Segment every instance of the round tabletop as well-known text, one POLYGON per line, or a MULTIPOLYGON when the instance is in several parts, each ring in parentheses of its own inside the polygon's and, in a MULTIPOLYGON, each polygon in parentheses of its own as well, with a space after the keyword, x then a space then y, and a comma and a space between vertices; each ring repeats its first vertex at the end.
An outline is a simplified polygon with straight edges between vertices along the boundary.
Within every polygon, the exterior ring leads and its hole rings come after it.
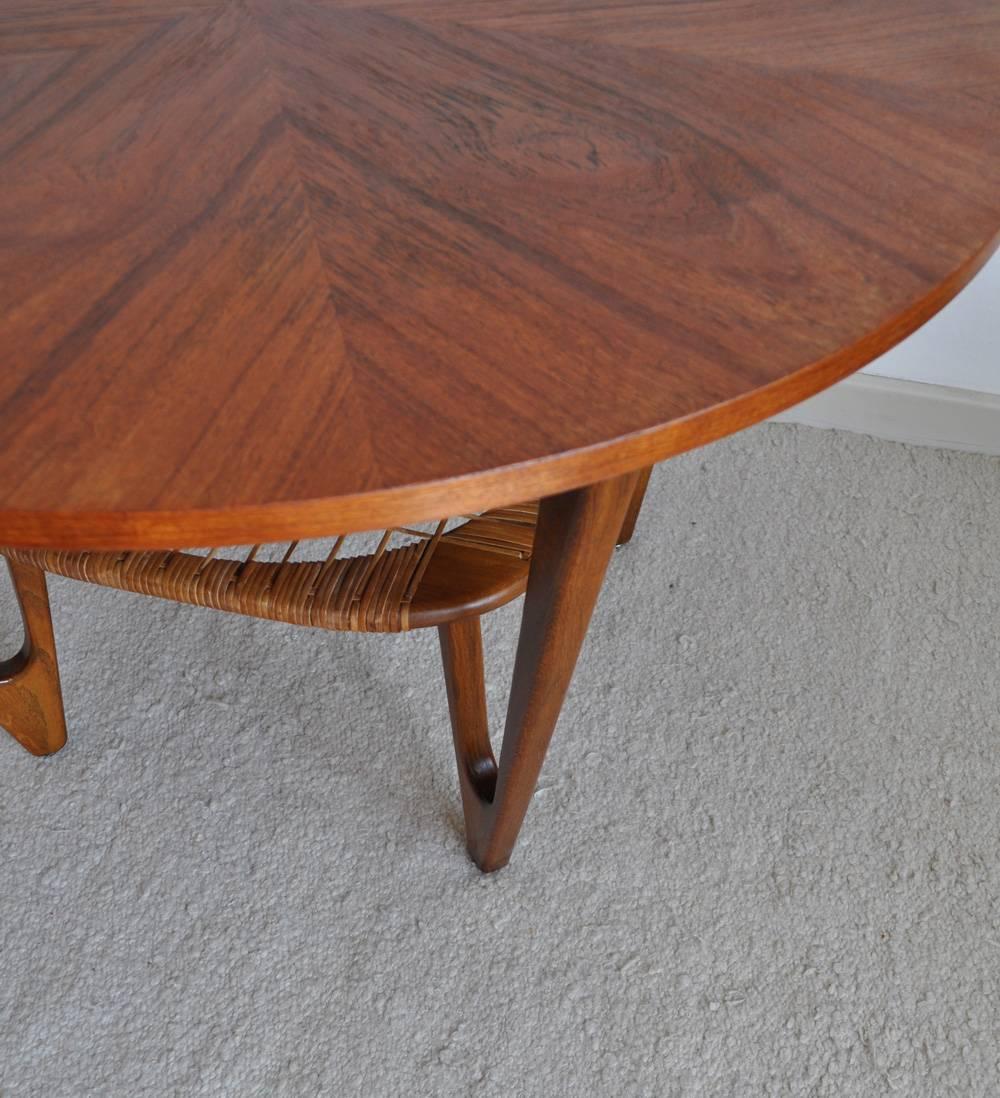
POLYGON ((76 548, 154 548, 269 540, 375 528, 552 494, 647 465, 755 422, 814 393, 888 349, 945 304, 988 257, 1000 226, 1000 4, 995 0, 787 0, 769 5, 738 0, 508 0, 0 0, 0 544, 76 548))

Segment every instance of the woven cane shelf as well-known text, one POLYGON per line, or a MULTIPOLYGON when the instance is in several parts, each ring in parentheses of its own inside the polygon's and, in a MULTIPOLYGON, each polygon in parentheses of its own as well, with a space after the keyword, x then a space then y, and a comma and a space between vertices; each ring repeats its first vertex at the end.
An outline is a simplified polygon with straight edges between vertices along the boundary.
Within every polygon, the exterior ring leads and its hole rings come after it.
POLYGON ((257 544, 238 557, 223 556, 224 551, 77 552, 3 549, 9 560, 89 583, 240 614, 339 631, 396 632, 437 625, 467 614, 479 614, 509 602, 524 591, 537 516, 537 504, 526 504, 477 514, 451 530, 447 519, 428 531, 397 526, 383 531, 374 552, 353 556, 342 555, 348 539, 340 536, 322 560, 296 560, 306 543, 286 543, 279 561, 259 560, 263 547, 257 544))

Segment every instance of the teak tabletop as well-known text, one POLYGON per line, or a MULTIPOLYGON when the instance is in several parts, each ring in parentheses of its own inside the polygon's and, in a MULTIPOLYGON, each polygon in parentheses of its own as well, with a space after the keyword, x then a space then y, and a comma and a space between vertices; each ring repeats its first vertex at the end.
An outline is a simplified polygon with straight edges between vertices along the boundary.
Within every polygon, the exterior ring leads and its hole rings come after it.
POLYGON ((0 0, 0 543, 27 547, 144 548, 257 541, 367 529, 546 496, 624 474, 767 417, 860 367, 925 321, 967 282, 997 243, 1000 210, 1000 5, 996 0, 716 0, 639 3, 611 0, 0 0))
POLYGON ((387 632, 438 627, 469 851, 483 871, 506 865, 522 826, 614 546, 631 539, 652 463, 764 419, 855 370, 915 329, 960 290, 996 246, 1000 224, 1000 0, 560 0, 0 0, 0 540, 26 625, 22 651, 0 663, 0 724, 31 752, 51 755, 67 741, 46 572, 232 612, 324 628, 387 632), (480 617, 525 594, 500 760, 491 749, 480 617), (341 536, 324 560, 295 561, 300 539, 387 527, 374 553, 340 558, 341 536), (252 542, 244 559, 180 550, 252 542), (289 539, 279 562, 257 560, 258 543, 289 539), (477 514, 447 533, 445 516, 477 514))

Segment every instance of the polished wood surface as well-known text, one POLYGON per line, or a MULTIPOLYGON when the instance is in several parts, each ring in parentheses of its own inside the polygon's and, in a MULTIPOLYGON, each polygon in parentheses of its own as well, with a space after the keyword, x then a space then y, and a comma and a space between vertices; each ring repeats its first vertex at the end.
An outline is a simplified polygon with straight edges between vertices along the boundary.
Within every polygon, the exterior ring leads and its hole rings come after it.
POLYGON ((439 630, 469 852, 480 869, 490 873, 506 865, 517 840, 580 652, 613 548, 638 485, 636 475, 627 475, 541 501, 499 765, 491 748, 487 714, 479 617, 464 618, 444 625, 439 630))
POLYGON ((994 247, 1000 222, 1000 5, 994 0, 815 0, 690 2, 411 0, 0 0, 0 543, 71 548, 148 548, 282 539, 385 526, 552 494, 639 468, 762 419, 859 367, 922 323, 961 288, 994 247))

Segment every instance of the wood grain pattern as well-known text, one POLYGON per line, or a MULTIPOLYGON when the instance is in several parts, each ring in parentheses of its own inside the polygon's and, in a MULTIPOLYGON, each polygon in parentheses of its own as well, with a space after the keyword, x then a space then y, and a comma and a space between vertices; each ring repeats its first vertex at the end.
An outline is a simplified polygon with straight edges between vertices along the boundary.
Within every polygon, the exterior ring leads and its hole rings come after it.
POLYGON ((1000 7, 995 0, 790 0, 773 6, 728 0, 694 2, 390 0, 0 0, 0 544, 72 548, 155 548, 301 537, 388 526, 550 495, 637 469, 745 426, 810 395, 872 359, 926 320, 962 287, 995 247, 1000 219, 1000 7))

